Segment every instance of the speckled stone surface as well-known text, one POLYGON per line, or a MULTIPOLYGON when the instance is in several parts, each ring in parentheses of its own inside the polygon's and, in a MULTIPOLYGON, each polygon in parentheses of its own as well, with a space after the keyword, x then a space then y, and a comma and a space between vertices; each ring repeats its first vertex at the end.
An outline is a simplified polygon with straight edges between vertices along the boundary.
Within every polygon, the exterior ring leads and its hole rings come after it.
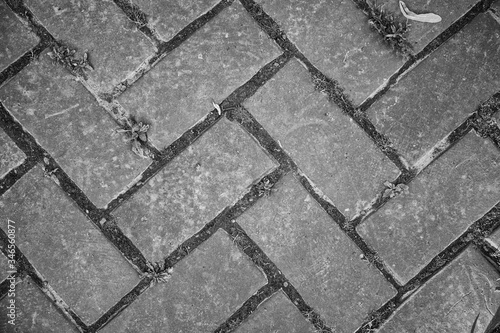
POLYGON ((468 228, 471 224, 482 216, 500 200, 500 175, 497 168, 500 163, 500 154, 490 141, 481 138, 470 132, 466 137, 415 179, 409 186, 409 194, 403 194, 388 203, 357 229, 360 233, 379 253, 388 264, 400 281, 406 282, 422 269, 429 261, 468 228))
POLYGON ((16 231, 16 243, 23 253, 41 273, 49 283, 63 298, 87 323, 92 323, 136 285, 139 279, 138 275, 119 253, 78 209, 53 181, 43 175, 41 168, 37 167, 25 176, 12 188, 0 198, 1 229, 7 230, 7 218, 15 221, 16 231))
POLYGON ((9 274, 7 273, 9 270, 8 261, 7 256, 6 258, 3 254, 1 255, 0 256, 0 279, 2 279, 2 280, 9 276, 9 274))
POLYGON ((166 285, 159 284, 148 290, 116 319, 105 327, 101 332, 108 333, 122 332, 127 333, 137 332, 152 333, 163 331, 175 333, 193 333, 212 332, 245 301, 267 282, 265 278, 246 256, 239 251, 225 232, 219 231, 176 266, 171 278, 166 285))
POLYGON ((157 2, 145 0, 135 0, 134 4, 138 5, 146 14, 151 25, 165 41, 171 38, 183 28, 216 5, 220 1, 216 0, 190 0, 162 2, 157 2))
POLYGON ((23 281, 16 284, 15 293, 15 297, 11 298, 7 296, 0 301, 0 313, 2 320, 0 323, 0 328, 4 327, 6 330, 1 332, 10 333, 77 333, 78 331, 55 307, 48 298, 34 283, 29 277, 23 281), (2 326, 5 317, 7 319, 5 311, 11 299, 15 299, 16 315, 15 326, 10 325, 2 326))
POLYGON ((243 105, 247 108, 273 137, 279 140, 283 147, 312 180, 333 202, 346 216, 353 215, 361 209, 383 189, 383 182, 395 179, 399 173, 397 167, 380 152, 361 129, 346 115, 333 105, 328 102, 326 97, 314 90, 310 75, 296 60, 292 61, 268 83, 265 90, 260 90, 243 105))
POLYGON ((122 135, 114 134, 113 129, 118 127, 104 109, 102 109, 82 85, 78 82, 60 66, 53 65, 47 55, 43 54, 39 61, 29 66, 0 90, 0 96, 6 107, 35 137, 84 191, 91 201, 100 207, 104 206, 122 190, 141 172, 151 163, 147 160, 142 159, 133 154, 128 144, 124 143, 122 135))
POLYGON ((462 332, 469 332, 477 315, 480 314, 475 332, 483 332, 500 304, 500 294, 495 291, 496 281, 499 277, 499 273, 474 249, 469 248, 454 262, 446 268, 413 295, 409 301, 399 309, 393 317, 377 332, 384 333, 437 332, 443 333, 462 332))
POLYGON ((365 16, 355 5, 351 0, 338 1, 334 4, 328 1, 321 1, 317 2, 297 0, 290 1, 258 0, 268 14, 272 16, 283 29, 289 38, 312 63, 331 78, 338 81, 355 104, 359 104, 390 77, 404 62, 403 58, 397 56, 382 42, 377 34, 370 29, 365 16))
POLYGON ((288 278, 305 300, 309 304, 324 317, 328 325, 337 332, 352 332, 362 323, 362 319, 371 309, 379 307, 395 293, 389 283, 385 281, 381 273, 360 259, 360 252, 353 242, 343 234, 335 223, 322 209, 292 176, 287 176, 274 188, 278 189, 265 201, 257 203, 237 220, 250 236, 288 278))
POLYGON ((122 11, 111 1, 81 1, 47 0, 41 1, 27 0, 26 3, 54 37, 59 40, 78 50, 77 57, 82 57, 84 52, 88 51, 90 61, 95 70, 86 73, 101 90, 109 90, 126 76, 131 71, 135 70, 143 60, 154 53, 154 48, 150 41, 140 33, 129 28, 131 22, 122 11))
POLYGON ((131 238, 146 256, 154 261, 161 260, 188 238, 200 229, 239 196, 243 194, 248 186, 275 167, 274 163, 262 152, 257 144, 249 138, 242 129, 226 120, 221 120, 214 128, 157 175, 132 199, 119 208, 114 214, 118 217, 118 223, 126 235, 131 238))
POLYGON ((243 324, 234 331, 237 333, 252 333, 271 332, 304 333, 315 333, 317 332, 312 324, 311 325, 283 293, 279 292, 262 304, 259 307, 255 313, 243 324))
POLYGON ((500 85, 500 62, 496 61, 500 56, 500 25, 487 14, 483 14, 438 49, 427 59, 413 70, 369 109, 368 114, 376 127, 390 138, 394 145, 409 161, 414 162, 442 138, 456 127, 484 101, 497 92, 500 85))
POLYGON ((2 177, 8 172, 23 162, 26 156, 15 144, 7 135, 1 128, 0 131, 0 177, 2 177))
POLYGON ((4 69, 8 65, 14 61, 27 51, 38 43, 38 39, 35 34, 30 33, 29 29, 24 25, 21 22, 9 8, 3 0, 0 4, 0 71, 4 69))
POLYGON ((160 148, 170 144, 205 115, 213 109, 211 99, 220 102, 238 87, 246 82, 262 67, 280 54, 279 50, 269 38, 259 30, 258 25, 252 21, 240 3, 236 2, 226 9, 194 35, 187 42, 171 53, 159 64, 119 98, 120 103, 130 110, 134 110, 140 116, 150 121, 152 125, 150 138, 155 145, 160 148))

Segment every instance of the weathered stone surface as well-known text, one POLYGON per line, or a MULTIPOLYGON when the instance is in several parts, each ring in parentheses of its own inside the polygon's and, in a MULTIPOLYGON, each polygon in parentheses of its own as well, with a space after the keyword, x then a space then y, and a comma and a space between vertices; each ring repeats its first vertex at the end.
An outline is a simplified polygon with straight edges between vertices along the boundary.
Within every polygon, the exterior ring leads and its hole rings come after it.
POLYGON ((310 333, 315 333, 316 331, 313 325, 307 321, 304 317, 284 294, 280 292, 278 292, 258 307, 257 311, 250 316, 248 320, 235 330, 236 333, 256 333, 265 332, 310 333))
POLYGON ((36 45, 39 39, 25 26, 21 22, 5 3, 3 0, 0 4, 0 72, 32 47, 36 45))
MULTIPOLYGON (((0 281, 4 281, 2 280, 9 276, 9 274, 7 273, 10 269, 9 268, 7 256, 6 258, 3 254, 3 252, 0 256, 0 281)), ((6 229, 5 232, 7 233, 6 229)))
POLYGON ((148 290, 133 303, 117 318, 105 327, 101 332, 106 333, 122 332, 127 333, 137 332, 152 333, 163 331, 175 333, 186 332, 200 333, 211 332, 221 324, 266 282, 265 278, 246 256, 242 254, 223 231, 219 231, 175 267, 171 278, 165 285, 160 284, 148 290))
MULTIPOLYGON (((440 16, 442 20, 438 23, 432 23, 420 22, 412 20, 408 20, 409 30, 407 38, 413 46, 413 52, 418 53, 429 43, 463 15, 477 3, 473 0, 413 0, 411 1, 404 1, 408 9, 418 14, 425 13, 434 13, 440 16)), ((406 21, 406 18, 403 16, 399 7, 399 0, 380 0, 376 3, 384 8, 383 9, 394 16, 397 21, 406 21)))
POLYGON ((195 34, 184 44, 172 52, 130 89, 120 96, 119 101, 127 108, 136 112, 139 116, 149 120, 152 125, 150 139, 159 148, 170 144, 212 109, 211 98, 219 102, 252 77, 260 68, 280 54, 276 45, 260 30, 258 26, 249 16, 239 2, 235 2, 231 7, 227 8, 195 34))
POLYGON ((1 314, 0 328, 6 328, 1 332, 10 333, 18 332, 27 333, 58 333, 62 332, 69 333, 75 333, 79 332, 73 324, 61 314, 47 297, 37 287, 29 277, 16 285, 15 294, 14 298, 7 296, 0 301, 0 316, 1 314), (13 326, 6 322, 6 309, 11 299, 15 300, 16 314, 15 325, 13 326))
POLYGON ((78 50, 77 57, 82 57, 84 52, 88 51, 90 61, 95 70, 87 72, 92 81, 102 90, 109 90, 121 80, 125 78, 128 73, 136 69, 143 60, 154 53, 154 47, 146 37, 139 32, 130 29, 130 21, 122 11, 111 1, 88 1, 70 2, 63 0, 27 0, 26 3, 56 39, 60 40, 78 50))
POLYGON ((399 280, 404 283, 416 274, 436 255, 461 234, 474 222, 481 217, 500 200, 500 175, 497 168, 500 163, 500 154, 491 142, 470 133, 418 176, 409 186, 409 194, 403 194, 393 199, 357 229, 368 243, 372 244, 381 256, 390 266, 399 280))
POLYGON ((491 6, 491 8, 496 16, 499 16, 500 14, 500 2, 496 1, 495 0, 491 6))
MULTIPOLYGON (((16 243, 20 249, 62 298, 88 323, 92 323, 138 283, 138 275, 119 253, 79 210, 75 204, 68 198, 54 182, 44 176, 40 167, 35 167, 0 198, 0 216, 13 220, 16 226, 16 243)), ((7 221, 2 219, 1 226, 3 230, 7 230, 7 221)))
POLYGON ((7 135, 1 128, 0 131, 0 178, 2 177, 11 170, 22 163, 26 156, 15 144, 7 135))
POLYGON ((246 187, 276 166, 247 135, 240 127, 222 119, 217 125, 186 151, 168 165, 135 195, 134 198, 125 203, 114 213, 118 218, 118 224, 150 260, 157 261, 161 260, 188 238, 198 231, 228 205, 235 202, 245 191, 246 187))
POLYGON ((237 220, 257 244, 278 267, 297 289, 307 303, 315 309, 335 332, 352 332, 361 324, 363 319, 370 310, 377 308, 396 293, 378 270, 359 258, 361 253, 354 243, 342 232, 334 222, 292 176, 286 176, 276 187, 277 191, 265 199, 258 202, 241 216, 237 220))
POLYGON ((220 1, 216 0, 207 0, 195 1, 191 0, 185 1, 173 1, 165 2, 161 1, 135 0, 134 3, 147 14, 149 23, 159 34, 165 41, 171 38, 183 28, 216 5, 220 1))
POLYGON ((500 247, 500 229, 497 229, 496 231, 492 233, 488 239, 494 243, 499 249, 500 247))
POLYGON ((121 135, 114 134, 113 130, 117 127, 105 110, 100 107, 90 93, 60 66, 52 64, 48 56, 44 53, 39 61, 30 65, 0 90, 0 99, 4 100, 5 106, 55 159, 92 201, 99 206, 104 206, 134 179, 150 162, 133 154, 128 143, 123 142, 121 135))
POLYGON ((386 46, 378 34, 371 30, 363 12, 357 8, 351 0, 338 1, 334 4, 326 1, 317 2, 296 0, 291 1, 257 0, 268 14, 275 19, 291 41, 296 44, 306 57, 316 66, 329 77, 338 81, 355 104, 359 104, 389 78, 404 63, 404 59, 395 55, 390 48, 386 46))
POLYGON ((368 114, 377 128, 388 136, 397 148, 409 161, 414 162, 442 138, 454 129, 485 100, 498 91, 500 84, 500 64, 497 60, 500 56, 500 25, 486 13, 478 17, 414 69, 368 110, 368 114))
POLYGON ((293 60, 266 85, 266 89, 260 90, 244 104, 247 108, 273 137, 277 139, 300 167, 333 202, 345 215, 353 215, 362 208, 382 190, 384 181, 395 179, 399 173, 397 167, 380 152, 359 126, 337 108, 327 101, 326 97, 314 90, 309 73, 297 61, 293 60))
POLYGON ((379 333, 437 332, 443 333, 462 332, 469 332, 477 315, 479 314, 478 322, 474 332, 484 332, 488 324, 500 303, 500 294, 494 292, 496 283, 499 275, 479 253, 473 249, 467 249, 463 254, 424 286, 404 304, 388 322, 380 329, 379 333))

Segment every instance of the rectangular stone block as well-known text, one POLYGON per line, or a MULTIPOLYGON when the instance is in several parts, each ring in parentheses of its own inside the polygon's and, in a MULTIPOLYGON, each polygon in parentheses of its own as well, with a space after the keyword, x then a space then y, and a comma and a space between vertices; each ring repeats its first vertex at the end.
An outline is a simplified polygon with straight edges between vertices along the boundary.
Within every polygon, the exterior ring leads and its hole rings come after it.
POLYGON ((347 237, 330 217, 306 191, 294 177, 288 175, 275 186, 276 191, 269 196, 260 200, 236 220, 247 233, 278 267, 303 297, 304 301, 318 313, 335 332, 354 332, 362 323, 363 319, 370 310, 376 309, 393 296, 395 291, 378 270, 362 259, 361 252, 354 243, 347 237))
POLYGON ((479 315, 475 332, 484 332, 500 303, 500 294, 495 291, 496 281, 499 277, 499 273, 477 252, 469 247, 463 254, 414 294, 378 332, 387 333, 399 332, 403 333, 418 332, 438 332, 443 333, 470 332, 475 318, 479 315))
POLYGON ((375 145, 358 125, 333 104, 329 103, 326 97, 314 89, 309 72, 296 60, 292 60, 269 81, 265 86, 243 104, 273 137, 278 140, 296 163, 345 215, 354 216, 383 189, 383 182, 395 179, 400 171, 375 145))
POLYGON ((398 151, 408 160, 413 163, 440 140, 462 123, 481 103, 497 92, 500 85, 500 64, 497 60, 500 56, 500 25, 487 14, 481 14, 404 77, 368 110, 368 115, 377 129, 389 137, 398 151))
POLYGON ((449 244, 463 233, 470 225, 481 217, 500 201, 500 174, 497 169, 500 164, 500 155, 497 148, 488 140, 479 137, 473 133, 469 134, 427 168, 409 184, 408 194, 403 193, 393 199, 358 227, 358 231, 379 253, 402 283, 406 283, 424 267, 435 256, 449 244))
POLYGON ((228 235, 224 231, 219 231, 175 267, 170 280, 165 284, 159 284, 144 293, 137 300, 124 310, 122 314, 100 331, 104 333, 113 333, 117 332, 128 333, 142 332, 147 333, 165 332, 180 333, 188 332, 199 333, 212 332, 221 324, 266 282, 265 278, 261 273, 232 242, 228 235))

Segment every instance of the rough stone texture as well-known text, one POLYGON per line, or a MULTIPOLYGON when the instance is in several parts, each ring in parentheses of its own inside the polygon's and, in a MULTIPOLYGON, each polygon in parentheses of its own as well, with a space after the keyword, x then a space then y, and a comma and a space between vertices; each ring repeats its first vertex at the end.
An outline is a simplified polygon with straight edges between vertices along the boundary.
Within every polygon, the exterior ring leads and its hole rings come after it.
POLYGON ((500 175, 497 170, 500 163, 500 154, 491 142, 470 133, 455 146, 414 180, 409 186, 409 192, 393 199, 357 229, 360 233, 379 253, 394 271, 398 279, 404 283, 420 271, 431 259, 461 234, 475 221, 481 217, 500 200, 500 175))
POLYGON ((409 161, 414 162, 437 142, 460 124, 482 102, 498 91, 500 84, 500 64, 497 60, 500 56, 500 25, 492 19, 490 15, 485 14, 478 17, 460 32, 437 50, 427 59, 412 71, 368 110, 368 114, 378 129, 389 137, 396 147, 409 161))
POLYGON ((266 85, 266 89, 259 91, 244 104, 247 108, 273 137, 279 140, 285 149, 302 169, 333 202, 337 207, 347 215, 354 215, 358 209, 362 208, 382 190, 384 181, 395 179, 399 173, 397 167, 381 153, 363 131, 346 115, 327 101, 326 97, 314 90, 309 73, 297 61, 293 60, 266 85))
POLYGON ((498 1, 493 1, 495 2, 491 5, 491 9, 493 9, 494 13, 498 16, 500 13, 500 2, 498 1))
POLYGON ((112 132, 117 127, 111 117, 98 105, 93 97, 61 67, 52 64, 48 56, 44 53, 39 61, 27 67, 0 90, 0 96, 7 108, 55 159, 94 203, 99 206, 104 206, 134 179, 150 162, 133 154, 128 143, 123 142, 122 136, 112 132))
POLYGON ((36 45, 39 39, 27 29, 10 9, 3 0, 0 4, 0 72, 32 47, 36 45))
MULTIPOLYGON (((10 269, 9 268, 7 256, 6 258, 3 254, 3 252, 0 256, 0 281, 2 281, 7 277, 10 275, 7 273, 10 269)), ((6 233, 6 230, 5 231, 6 233)))
POLYGON ((138 193, 115 212, 120 226, 126 235, 132 239, 145 255, 155 261, 161 260, 184 241, 200 229, 227 206, 236 201, 249 185, 271 170, 275 165, 247 135, 240 127, 222 119, 211 131, 207 133, 197 142, 168 165, 157 175, 138 193))
POLYGON ((356 8, 355 4, 350 0, 337 1, 334 6, 331 2, 323 1, 318 2, 297 0, 287 1, 265 0, 257 0, 268 14, 276 20, 286 33, 288 37, 303 53, 309 60, 329 77, 338 81, 355 104, 359 104, 390 77, 403 64, 404 59, 395 55, 384 43, 377 33, 372 31, 363 12, 356 8))
MULTIPOLYGON (((15 326, 5 324, 6 330, 1 332, 10 333, 18 332, 27 333, 77 333, 75 326, 68 321, 55 307, 52 303, 37 287, 29 277, 16 285, 15 297, 16 317, 15 326)), ((0 313, 1 317, 0 328, 4 325, 5 312, 11 298, 7 296, 0 301, 0 313)))
MULTIPOLYGON (((25 176, 0 198, 0 216, 9 218, 17 223, 16 242, 20 249, 56 291, 88 324, 98 318, 130 290, 134 287, 138 280, 138 275, 119 253, 78 209, 74 203, 66 196, 54 182, 44 176, 40 167, 36 167, 25 176)), ((2 229, 7 230, 6 221, 2 220, 2 229)))
POLYGON ((195 1, 191 0, 185 1, 171 1, 167 2, 157 1, 155 2, 147 0, 134 0, 134 3, 147 14, 149 24, 158 32, 162 39, 167 40, 171 38, 183 28, 216 5, 220 1, 216 0, 207 0, 195 1))
POLYGON ((147 38, 138 31, 131 30, 129 20, 121 10, 111 1, 86 1, 70 2, 63 0, 27 0, 26 3, 56 39, 63 41, 79 51, 77 57, 83 56, 83 52, 88 51, 90 61, 95 70, 88 72, 89 76, 100 89, 109 90, 127 75, 130 71, 135 70, 142 61, 154 52, 154 48, 147 38))
POLYGON ((292 176, 286 176, 276 187, 277 191, 265 200, 260 201, 236 220, 247 232, 292 283, 307 303, 315 309, 335 332, 353 332, 362 322, 363 318, 371 310, 379 307, 395 293, 391 286, 376 269, 360 259, 360 251, 350 239, 346 237, 334 222, 292 176))
MULTIPOLYGON (((407 38, 414 47, 414 53, 418 53, 429 43, 476 4, 475 0, 413 0, 411 1, 404 1, 408 9, 418 14, 425 13, 434 13, 442 17, 442 21, 438 23, 428 23, 409 20, 408 22, 410 25, 407 38)), ((399 0, 378 0, 377 4, 381 5, 388 13, 392 13, 397 21, 406 21, 406 18, 403 16, 399 7, 399 0)))
POLYGON ((221 324, 266 282, 265 278, 246 256, 242 254, 223 231, 219 231, 175 267, 171 278, 166 285, 160 284, 147 291, 121 314, 118 318, 106 326, 101 332, 105 333, 124 332, 138 332, 151 333, 160 332, 184 333, 211 332, 221 324))
POLYGON ((246 82, 262 67, 280 54, 278 49, 251 19, 239 2, 235 2, 232 6, 226 9, 194 35, 188 41, 171 53, 130 89, 120 96, 119 100, 127 109, 136 111, 142 117, 148 120, 152 125, 150 138, 155 145, 162 147, 170 144, 201 118, 213 109, 211 99, 220 102, 238 87, 246 82))
POLYGON ((496 231, 492 233, 488 239, 492 241, 499 249, 500 247, 500 229, 497 229, 496 231))
POLYGON ((2 177, 11 170, 22 163, 26 156, 15 144, 7 135, 1 128, 0 131, 0 178, 2 177))
POLYGON ((404 305, 395 314, 379 331, 380 333, 441 332, 439 333, 469 332, 477 315, 479 314, 478 322, 474 332, 483 332, 500 304, 500 294, 494 291, 499 274, 493 268, 479 253, 472 249, 468 249, 458 259, 432 279, 423 287, 404 305))
POLYGON ((249 317, 248 321, 242 324, 239 328, 234 331, 237 333, 259 333, 263 332, 304 333, 315 333, 317 332, 312 324, 307 321, 304 317, 284 294, 279 292, 259 306, 256 312, 249 317))

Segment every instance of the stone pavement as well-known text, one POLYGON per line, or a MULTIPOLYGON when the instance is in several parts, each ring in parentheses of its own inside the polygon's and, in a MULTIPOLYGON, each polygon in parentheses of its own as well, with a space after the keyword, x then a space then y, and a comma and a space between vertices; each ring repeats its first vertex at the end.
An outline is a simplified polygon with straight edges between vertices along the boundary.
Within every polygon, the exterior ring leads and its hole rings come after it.
MULTIPOLYGON (((366 0, 243 0, 115 1, 0 0, 0 266, 0 332, 384 332, 470 332, 477 318, 476 332, 483 332, 500 305, 500 139, 500 0, 407 0, 408 7, 417 13, 434 12, 443 18, 438 24, 411 22, 407 36, 412 52, 396 52, 370 25, 366 0)), ((396 0, 379 0, 378 5, 404 23, 396 0)))

